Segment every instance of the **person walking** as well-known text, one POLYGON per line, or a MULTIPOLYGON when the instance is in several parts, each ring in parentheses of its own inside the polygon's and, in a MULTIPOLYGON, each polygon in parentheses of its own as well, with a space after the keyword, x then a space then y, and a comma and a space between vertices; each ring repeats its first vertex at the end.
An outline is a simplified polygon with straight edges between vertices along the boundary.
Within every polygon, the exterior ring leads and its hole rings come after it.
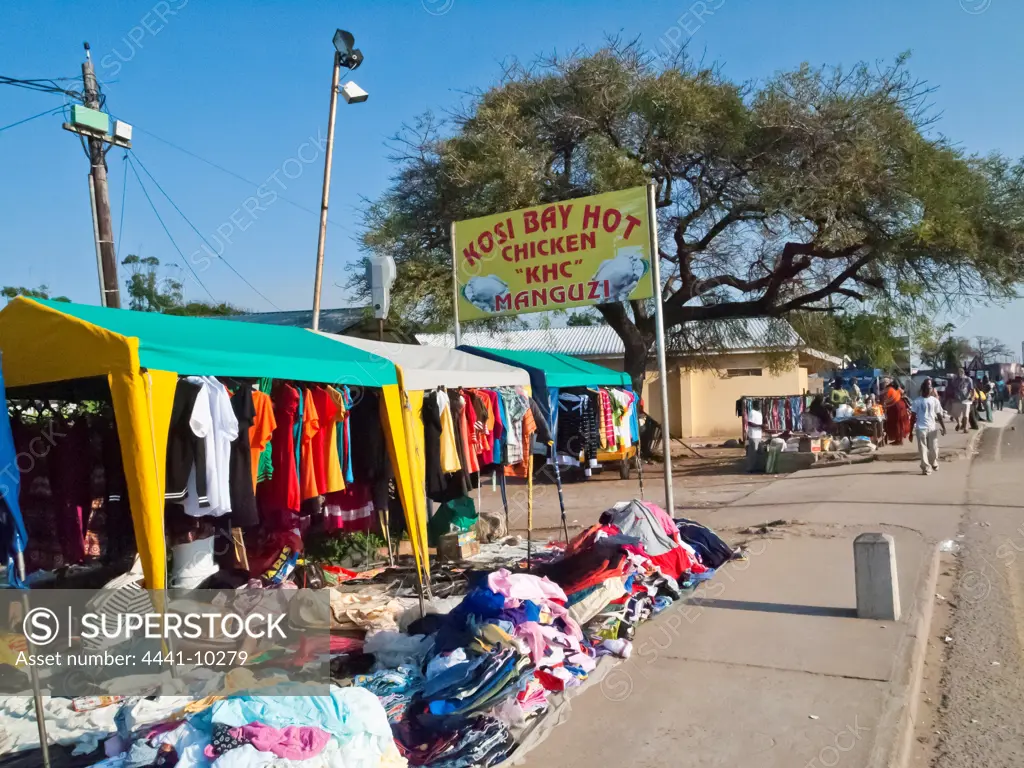
POLYGON ((926 379, 922 384, 920 396, 913 401, 912 410, 915 417, 915 431, 922 474, 929 475, 938 469, 939 444, 938 439, 940 429, 944 437, 946 433, 946 429, 942 416, 942 407, 933 390, 931 379, 926 379))
POLYGON ((1002 411, 1007 397, 1007 390, 1006 383, 1001 375, 994 385, 994 403, 997 410, 1002 411))
POLYGON ((760 446, 763 436, 763 418, 758 402, 753 400, 748 418, 746 452, 746 473, 753 473, 758 470, 760 446))
POLYGON ((974 382, 966 374, 965 370, 961 365, 956 376, 951 379, 947 387, 947 395, 949 399, 949 411, 955 425, 955 431, 967 431, 971 405, 974 399, 975 389, 974 382))
POLYGON ((979 387, 982 395, 979 404, 984 414, 985 421, 992 423, 992 403, 994 387, 988 375, 989 374, 985 374, 979 387))

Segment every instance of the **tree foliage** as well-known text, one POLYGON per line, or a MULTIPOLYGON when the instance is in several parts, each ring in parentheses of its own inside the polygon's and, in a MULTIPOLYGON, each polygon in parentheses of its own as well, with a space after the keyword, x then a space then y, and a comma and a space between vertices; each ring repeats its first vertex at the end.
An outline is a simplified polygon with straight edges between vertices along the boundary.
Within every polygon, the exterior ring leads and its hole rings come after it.
POLYGON ((160 260, 156 257, 142 257, 135 254, 129 254, 120 263, 127 268, 128 276, 125 282, 129 298, 128 308, 135 311, 156 312, 173 315, 204 316, 227 316, 239 314, 243 311, 227 303, 213 303, 185 300, 183 283, 171 277, 160 274, 160 260))
POLYGON ((907 337, 910 333, 896 331, 900 326, 894 318, 882 314, 867 312, 841 312, 833 313, 795 312, 787 318, 807 346, 843 358, 848 358, 854 367, 875 367, 890 370, 894 370, 909 366, 907 351, 907 337))
POLYGON ((1014 351, 996 337, 976 336, 973 342, 966 337, 955 335, 956 327, 951 323, 943 326, 935 332, 925 334, 921 341, 919 353, 922 363, 925 367, 938 368, 951 371, 976 359, 983 365, 1014 358, 1014 351))
POLYGON ((34 289, 28 288, 24 286, 3 286, 0 290, 0 294, 9 301, 18 296, 23 296, 31 298, 52 299, 56 301, 70 302, 69 298, 65 296, 50 296, 49 286, 42 284, 34 289))
MULTIPOLYGON (((400 314, 434 322, 451 321, 452 303, 449 228, 452 221, 653 182, 656 188, 666 327, 677 333, 692 321, 787 315, 795 311, 834 312, 869 301, 907 312, 927 311, 956 302, 1008 298, 1022 275, 1023 167, 1000 157, 972 157, 932 130, 925 88, 909 74, 904 56, 887 66, 801 67, 756 84, 731 83, 718 69, 694 63, 683 53, 669 66, 659 66, 638 44, 613 41, 603 50, 547 59, 530 66, 511 62, 497 85, 477 95, 446 122, 427 114, 399 137, 391 187, 366 209, 365 251, 393 254, 399 267, 394 300, 400 314)), ((598 310, 626 343, 625 369, 641 377, 655 333, 651 302, 604 304, 598 310)), ((354 287, 366 290, 357 272, 354 287)))

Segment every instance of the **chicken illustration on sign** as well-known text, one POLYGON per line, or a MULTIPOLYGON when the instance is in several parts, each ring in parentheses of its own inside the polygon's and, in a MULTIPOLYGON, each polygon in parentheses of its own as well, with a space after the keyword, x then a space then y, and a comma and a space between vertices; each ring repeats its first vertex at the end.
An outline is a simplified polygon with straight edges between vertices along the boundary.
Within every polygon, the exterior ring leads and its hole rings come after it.
POLYGON ((646 190, 640 187, 458 222, 452 232, 460 318, 464 320, 558 309, 652 297, 654 288, 650 277, 651 257, 646 190))

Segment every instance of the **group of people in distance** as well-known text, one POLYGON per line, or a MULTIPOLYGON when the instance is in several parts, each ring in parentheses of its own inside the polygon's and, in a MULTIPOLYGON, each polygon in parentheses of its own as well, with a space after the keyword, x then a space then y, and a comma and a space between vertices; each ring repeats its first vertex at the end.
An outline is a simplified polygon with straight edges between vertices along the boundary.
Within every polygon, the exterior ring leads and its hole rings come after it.
POLYGON ((993 408, 1002 410, 1008 398, 1012 398, 1019 411, 1024 405, 1024 400, 1020 376, 1008 385, 1001 379, 993 383, 987 374, 977 383, 962 367, 948 382, 945 391, 945 403, 941 402, 930 377, 922 383, 920 396, 910 401, 900 382, 893 380, 884 380, 881 401, 886 410, 886 431, 889 441, 899 445, 914 432, 917 443, 922 472, 927 475, 938 469, 938 436, 947 434, 943 418, 944 410, 948 411, 957 431, 966 431, 984 419, 991 423, 993 408))

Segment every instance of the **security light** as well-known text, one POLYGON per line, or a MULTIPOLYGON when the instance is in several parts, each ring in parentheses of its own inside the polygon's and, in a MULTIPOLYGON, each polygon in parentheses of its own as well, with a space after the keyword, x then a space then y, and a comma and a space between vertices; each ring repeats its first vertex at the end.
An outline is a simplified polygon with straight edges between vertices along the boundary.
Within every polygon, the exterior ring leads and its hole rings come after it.
POLYGON ((337 29, 333 38, 333 43, 339 55, 341 66, 351 70, 357 69, 363 61, 363 55, 359 49, 354 48, 354 37, 351 33, 344 30, 337 29))

